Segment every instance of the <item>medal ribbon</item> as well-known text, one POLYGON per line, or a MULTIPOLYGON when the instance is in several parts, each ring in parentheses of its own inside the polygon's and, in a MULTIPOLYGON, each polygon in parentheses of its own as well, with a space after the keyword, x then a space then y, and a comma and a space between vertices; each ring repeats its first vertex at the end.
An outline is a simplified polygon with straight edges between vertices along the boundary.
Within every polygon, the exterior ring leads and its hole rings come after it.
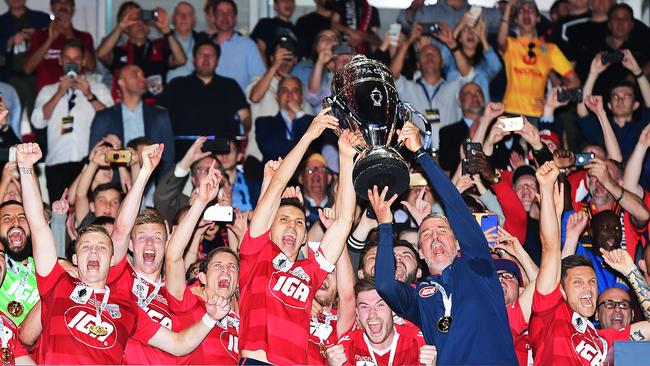
POLYGON ((440 89, 444 81, 441 80, 433 91, 431 95, 430 96, 426 87, 422 81, 422 79, 418 79, 417 83, 420 85, 427 99, 429 106, 430 109, 433 109, 433 105, 432 103, 440 89))
MULTIPOLYGON (((153 282, 154 288, 146 299, 144 291, 140 291, 136 294, 138 298, 138 305, 143 309, 147 307, 153 300, 158 293, 163 284, 163 282, 158 281, 154 283, 153 282)), ((139 288, 145 289, 144 282, 140 276, 138 276, 139 288)))
POLYGON ((431 281, 431 284, 438 289, 441 294, 443 300, 444 310, 444 316, 447 317, 451 317, 452 299, 452 294, 447 295, 447 293, 443 286, 436 282, 431 281))
POLYGON ((18 291, 22 292, 29 276, 32 271, 32 262, 28 262, 28 264, 25 273, 21 275, 22 270, 21 269, 18 262, 15 261, 9 257, 7 257, 7 261, 9 264, 9 269, 15 274, 21 277, 19 281, 19 286, 18 291))
MULTIPOLYGON (((101 323, 101 314, 106 307, 110 296, 110 288, 107 286, 105 286, 104 296, 100 305, 99 303, 99 307, 96 300, 96 294, 95 297, 96 321, 96 325, 102 324, 101 323)), ((95 294, 97 293, 95 290, 95 294)))
MULTIPOLYGON (((399 333, 397 332, 395 327, 392 328, 395 333, 393 340, 390 346, 390 353, 389 357, 388 366, 392 366, 393 364, 396 349, 399 336, 399 333)), ((378 366, 379 365, 374 354, 375 353, 370 341, 364 331, 363 337, 370 355, 374 363, 374 365, 378 366)))
POLYGON ((8 343, 10 338, 9 333, 5 331, 5 328, 4 323, 2 317, 0 317, 0 330, 1 348, 3 348, 3 349, 8 347, 8 343))

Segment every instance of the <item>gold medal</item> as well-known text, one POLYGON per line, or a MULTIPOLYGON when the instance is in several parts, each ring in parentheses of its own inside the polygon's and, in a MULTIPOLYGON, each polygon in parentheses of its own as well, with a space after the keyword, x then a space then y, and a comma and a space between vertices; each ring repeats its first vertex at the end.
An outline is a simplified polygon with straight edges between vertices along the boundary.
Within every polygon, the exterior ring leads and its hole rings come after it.
POLYGON ((325 346, 323 342, 321 341, 319 344, 320 354, 322 357, 322 358, 326 360, 327 358, 327 354, 325 346))
POLYGON ((105 327, 98 325, 91 325, 89 328, 90 332, 95 335, 98 336, 104 336, 108 334, 106 327, 105 327))
POLYGON ((0 350, 0 361, 4 364, 14 364, 14 356, 13 351, 11 348, 7 347, 2 347, 0 350))
POLYGON ((449 331, 452 320, 453 319, 449 316, 442 316, 438 321, 437 326, 439 331, 443 333, 447 333, 449 331))
POLYGON ((22 304, 20 302, 16 301, 10 301, 7 306, 8 313, 13 317, 19 317, 23 314, 24 308, 22 304))

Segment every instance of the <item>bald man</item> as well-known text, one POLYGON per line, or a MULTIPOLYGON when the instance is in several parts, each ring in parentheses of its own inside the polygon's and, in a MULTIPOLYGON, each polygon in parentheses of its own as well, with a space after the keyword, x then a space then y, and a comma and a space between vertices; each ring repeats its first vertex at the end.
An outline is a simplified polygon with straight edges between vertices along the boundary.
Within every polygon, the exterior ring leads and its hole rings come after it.
POLYGON ((630 325, 634 316, 634 312, 631 306, 632 300, 628 292, 618 287, 610 287, 604 291, 598 296, 597 303, 597 310, 595 315, 595 319, 600 322, 601 329, 622 329, 630 325))

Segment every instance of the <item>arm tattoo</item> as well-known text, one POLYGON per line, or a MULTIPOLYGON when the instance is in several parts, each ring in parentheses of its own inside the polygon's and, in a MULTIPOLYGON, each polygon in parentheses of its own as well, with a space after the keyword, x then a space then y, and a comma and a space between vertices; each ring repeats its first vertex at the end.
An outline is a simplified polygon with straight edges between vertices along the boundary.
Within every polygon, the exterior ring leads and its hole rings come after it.
POLYGON ((636 341, 641 341, 646 339, 640 330, 636 330, 636 331, 630 334, 630 339, 636 341))
POLYGON ((632 288, 635 292, 639 300, 639 304, 643 311, 645 316, 646 320, 650 320, 650 286, 645 281, 643 276, 640 272, 638 268, 634 268, 627 276, 632 288))
POLYGON ((20 172, 26 175, 31 175, 32 173, 32 169, 28 167, 19 167, 20 172))

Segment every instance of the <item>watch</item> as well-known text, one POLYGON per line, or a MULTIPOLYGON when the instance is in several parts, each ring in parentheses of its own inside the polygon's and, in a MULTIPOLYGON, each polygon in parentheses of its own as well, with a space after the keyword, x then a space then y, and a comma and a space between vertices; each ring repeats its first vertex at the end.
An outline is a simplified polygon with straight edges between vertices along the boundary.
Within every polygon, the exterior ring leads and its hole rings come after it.
POLYGON ((90 98, 87 98, 88 102, 92 102, 91 103, 97 100, 97 98, 95 94, 93 93, 92 92, 90 98))

